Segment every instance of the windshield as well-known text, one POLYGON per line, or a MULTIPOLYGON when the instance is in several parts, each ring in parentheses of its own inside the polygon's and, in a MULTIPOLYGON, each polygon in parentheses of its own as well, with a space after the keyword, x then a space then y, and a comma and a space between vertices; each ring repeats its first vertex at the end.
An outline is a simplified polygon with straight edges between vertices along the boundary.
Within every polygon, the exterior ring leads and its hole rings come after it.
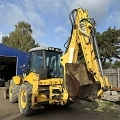
POLYGON ((39 71, 39 69, 44 67, 43 56, 43 51, 32 51, 34 52, 30 52, 28 58, 28 66, 27 66, 29 69, 29 71, 37 72, 38 69, 39 71))
MULTIPOLYGON (((60 52, 52 51, 48 51, 40 50, 42 51, 38 50, 40 51, 33 51, 29 53, 26 63, 25 69, 25 73, 33 72, 40 73, 40 71, 41 70, 46 69, 47 73, 46 71, 47 78, 49 78, 62 77, 63 71, 63 69, 60 63, 60 59, 62 55, 62 53, 60 52), (44 56, 43 54, 44 52, 44 56)), ((41 75, 43 74, 43 71, 41 71, 42 72, 41 75)))
POLYGON ((62 77, 62 67, 60 63, 60 58, 62 54, 63 53, 52 51, 45 51, 46 53, 46 60, 47 74, 48 78, 51 77, 49 78, 54 77, 62 77))

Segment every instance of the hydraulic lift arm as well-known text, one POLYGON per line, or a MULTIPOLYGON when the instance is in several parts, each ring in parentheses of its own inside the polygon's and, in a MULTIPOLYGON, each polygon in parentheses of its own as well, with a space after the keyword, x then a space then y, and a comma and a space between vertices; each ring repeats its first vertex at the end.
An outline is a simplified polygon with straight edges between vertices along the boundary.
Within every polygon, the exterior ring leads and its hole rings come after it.
MULTIPOLYGON (((98 92, 98 94, 97 96, 101 95, 103 93, 104 89, 108 89, 112 87, 111 86, 108 81, 107 77, 104 76, 100 59, 100 55, 99 55, 97 43, 95 33, 96 33, 95 24, 96 24, 94 20, 94 19, 89 18, 88 13, 88 11, 81 8, 77 9, 75 9, 70 13, 69 17, 71 21, 72 25, 71 37, 70 38, 68 41, 65 53, 61 58, 61 64, 63 65, 64 69, 64 82, 66 78, 66 73, 65 64, 68 63, 77 63, 78 56, 79 46, 81 46, 85 60, 87 71, 89 71, 93 76, 96 82, 100 82, 101 88, 98 92)), ((66 82, 63 83, 66 84, 66 82)))

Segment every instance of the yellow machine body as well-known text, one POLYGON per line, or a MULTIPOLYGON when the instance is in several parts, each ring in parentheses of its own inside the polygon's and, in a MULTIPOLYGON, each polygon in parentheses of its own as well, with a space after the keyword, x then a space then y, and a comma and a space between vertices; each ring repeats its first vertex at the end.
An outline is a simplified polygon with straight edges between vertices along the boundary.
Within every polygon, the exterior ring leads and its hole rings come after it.
POLYGON ((30 82, 28 83, 32 84, 33 87, 32 92, 32 106, 34 106, 38 104, 42 105, 43 103, 43 105, 46 104, 55 104, 62 105, 66 104, 68 99, 68 95, 67 91, 64 90, 63 92, 63 79, 59 78, 54 78, 45 80, 41 80, 39 79, 39 75, 34 73, 30 73, 29 75, 24 78, 23 82, 30 82), (53 99, 53 97, 55 97, 58 99, 53 99), (52 91, 56 91, 55 93, 52 91))
MULTIPOLYGON (((31 101, 31 109, 35 106, 49 104, 61 105, 65 105, 69 102, 72 102, 77 99, 94 99, 103 94, 105 88, 106 89, 112 88, 108 81, 107 77, 102 75, 100 71, 100 67, 98 58, 96 56, 96 52, 93 43, 92 39, 95 37, 93 33, 95 28, 95 26, 94 22, 90 19, 88 15, 88 11, 84 10, 81 8, 78 9, 76 9, 71 12, 73 18, 72 25, 71 35, 67 45, 66 52, 61 56, 59 61, 63 69, 63 76, 61 77, 54 77, 49 78, 45 77, 45 72, 43 76, 37 73, 41 73, 46 70, 42 68, 42 72, 35 72, 34 70, 30 71, 25 75, 21 78, 18 76, 13 77, 13 80, 15 84, 22 86, 21 89, 25 87, 23 84, 26 83, 30 83, 28 84, 32 86, 31 96, 32 94, 31 101), (78 61, 78 53, 80 46, 81 46, 86 64, 79 64, 78 61)), ((27 91, 21 90, 22 94, 20 92, 21 97, 19 96, 20 98, 22 109, 20 108, 21 113, 26 115, 28 112, 22 113, 26 110, 22 111, 28 103, 25 103, 26 98, 25 100, 24 98, 22 103, 22 98, 27 95, 27 91)), ((39 48, 34 48, 29 52, 39 51, 39 48)), ((48 50, 53 50, 53 54, 55 52, 53 47, 48 50)), ((43 49, 43 53, 44 52, 48 51, 43 49)), ((44 63, 46 64, 47 59, 44 63)), ((34 55, 34 53, 31 54, 34 55)), ((29 61, 32 62, 34 61, 29 61)))
POLYGON ((39 103, 39 105, 50 104, 65 105, 67 103, 68 99, 68 92, 65 90, 63 90, 63 79, 61 78, 55 78, 43 80, 39 79, 39 75, 33 72, 29 73, 25 78, 22 79, 18 76, 14 76, 13 79, 14 83, 18 85, 20 85, 22 83, 27 82, 31 84, 32 86, 32 107, 37 106, 39 103), (45 95, 45 91, 50 93, 46 93, 45 95), (52 91, 56 91, 55 93, 52 91), (55 99, 56 96, 57 99, 55 99), (54 97, 54 100, 53 98, 54 97))
MULTIPOLYGON (((26 76, 22 79, 22 82, 20 82, 21 78, 18 76, 13 77, 15 84, 18 84, 26 82, 30 83, 32 86, 32 106, 37 105, 37 103, 41 103, 41 105, 45 103, 65 105, 68 101, 70 98, 70 100, 77 99, 77 95, 79 92, 80 86, 89 85, 95 82, 99 82, 101 88, 97 89, 97 96, 99 96, 103 93, 103 89, 105 86, 110 87, 111 87, 108 81, 107 77, 103 76, 102 77, 99 68, 97 57, 96 59, 94 48, 92 43, 90 40, 91 31, 95 26, 91 23, 89 21, 88 11, 81 8, 75 10, 76 14, 74 21, 74 25, 72 30, 71 33, 70 42, 68 46, 67 51, 61 58, 60 60, 62 67, 63 65, 64 73, 63 78, 57 78, 43 79, 42 81, 41 76, 40 76, 34 72, 31 72, 26 76), (86 75, 85 73, 84 76, 86 76, 89 74, 87 72, 91 73, 93 76, 92 80, 90 82, 89 77, 85 79, 85 80, 88 79, 87 83, 85 83, 82 85, 80 83, 80 81, 84 81, 82 80, 77 80, 80 79, 76 77, 76 75, 71 72, 72 70, 76 71, 76 67, 70 71, 66 65, 66 64, 70 64, 67 66, 72 66, 72 64, 76 64, 78 59, 78 56, 79 46, 81 46, 85 60, 86 66, 84 70, 78 69, 80 70, 76 72, 79 72, 80 76, 78 75, 80 77, 83 75, 80 72, 85 71, 86 75), (69 83, 71 78, 72 78, 72 84, 69 83), (58 91, 55 93, 53 93, 53 91, 58 91), (74 95, 73 96, 72 91, 74 91, 74 95), (72 85, 75 84, 76 86, 72 85), (71 77, 72 75, 73 75, 73 77, 71 77), (73 78, 75 76, 74 80, 73 78)), ((84 92, 84 89, 80 90, 82 91, 83 90, 84 92)))

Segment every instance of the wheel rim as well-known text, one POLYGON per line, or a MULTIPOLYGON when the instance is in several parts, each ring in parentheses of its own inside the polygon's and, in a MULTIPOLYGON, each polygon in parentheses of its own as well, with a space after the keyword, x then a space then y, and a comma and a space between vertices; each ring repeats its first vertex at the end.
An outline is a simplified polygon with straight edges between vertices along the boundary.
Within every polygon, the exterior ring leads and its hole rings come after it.
POLYGON ((12 97, 12 88, 13 88, 10 84, 9 92, 9 96, 12 97))
POLYGON ((26 106, 26 100, 27 102, 26 97, 26 91, 25 90, 21 90, 20 97, 20 103, 22 108, 25 108, 26 106))

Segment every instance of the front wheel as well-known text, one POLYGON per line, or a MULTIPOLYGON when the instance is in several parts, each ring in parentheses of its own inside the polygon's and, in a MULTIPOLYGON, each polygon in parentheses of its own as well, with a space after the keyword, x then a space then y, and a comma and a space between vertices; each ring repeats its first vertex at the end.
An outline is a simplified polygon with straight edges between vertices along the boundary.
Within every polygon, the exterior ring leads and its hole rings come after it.
POLYGON ((27 82, 26 82, 22 84, 19 91, 19 97, 18 95, 19 105, 19 109, 21 113, 22 114, 26 116, 30 115, 34 113, 33 109, 31 108, 32 104, 32 85, 27 82))

